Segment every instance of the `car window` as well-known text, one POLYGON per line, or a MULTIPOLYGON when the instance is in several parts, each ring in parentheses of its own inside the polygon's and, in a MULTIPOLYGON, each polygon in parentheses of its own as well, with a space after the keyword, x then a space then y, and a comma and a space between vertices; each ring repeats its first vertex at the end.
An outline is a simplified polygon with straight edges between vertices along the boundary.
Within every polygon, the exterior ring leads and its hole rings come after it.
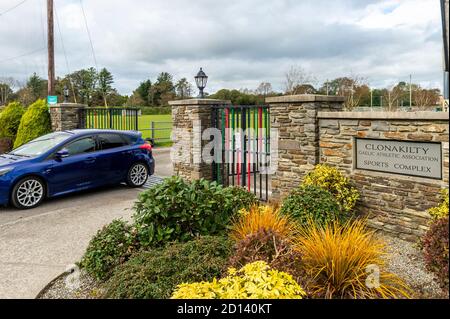
POLYGON ((126 141, 118 134, 99 134, 98 137, 100 148, 102 150, 110 149, 120 147, 127 145, 126 141))
POLYGON ((87 153, 95 151, 95 145, 96 145, 95 141, 93 137, 86 137, 88 138, 83 138, 70 143, 64 147, 68 152, 70 157, 71 156, 79 154, 86 153, 87 153))
POLYGON ((52 148, 63 142, 72 136, 71 134, 63 132, 54 132, 56 133, 51 133, 40 137, 29 142, 17 148, 10 153, 11 155, 26 156, 30 157, 34 156, 38 156, 48 151, 52 148))

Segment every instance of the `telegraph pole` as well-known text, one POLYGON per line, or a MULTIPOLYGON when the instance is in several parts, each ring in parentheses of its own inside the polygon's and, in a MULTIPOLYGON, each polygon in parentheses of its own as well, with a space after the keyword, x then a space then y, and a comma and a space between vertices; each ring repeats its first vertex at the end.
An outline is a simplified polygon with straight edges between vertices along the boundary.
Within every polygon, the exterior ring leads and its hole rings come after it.
POLYGON ((55 91, 55 72, 54 49, 54 33, 53 10, 53 0, 47 0, 47 38, 48 42, 47 47, 48 45, 48 95, 50 96, 54 95, 55 91))
POLYGON ((409 99, 410 100, 409 103, 410 101, 409 105, 411 110, 412 106, 412 76, 410 73, 409 80, 409 99))

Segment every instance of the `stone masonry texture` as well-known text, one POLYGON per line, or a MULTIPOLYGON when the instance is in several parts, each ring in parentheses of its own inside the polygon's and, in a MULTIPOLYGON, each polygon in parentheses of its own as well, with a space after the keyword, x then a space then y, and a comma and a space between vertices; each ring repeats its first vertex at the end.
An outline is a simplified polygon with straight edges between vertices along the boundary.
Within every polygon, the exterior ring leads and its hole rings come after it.
POLYGON ((85 108, 85 105, 70 103, 62 103, 50 107, 50 114, 52 126, 52 131, 60 131, 76 129, 83 128, 84 126, 81 110, 85 108))
POLYGON ((370 226, 406 240, 415 241, 424 234, 428 227, 429 216, 426 210, 437 205, 440 200, 440 190, 448 187, 449 161, 449 119, 427 119, 427 115, 435 115, 430 112, 421 112, 415 116, 402 117, 398 112, 396 117, 388 114, 372 118, 358 118, 353 118, 356 114, 348 112, 334 114, 330 113, 325 115, 319 113, 320 153, 320 162, 335 166, 347 174, 362 195, 356 209, 360 214, 367 217, 370 226), (364 138, 389 139, 405 141, 415 141, 442 142, 443 179, 439 180, 354 169, 354 149, 355 137, 364 138), (346 115, 341 118, 334 118, 342 115, 346 115))
POLYGON ((271 177, 272 198, 277 199, 282 198, 288 194, 292 189, 298 186, 304 175, 314 168, 315 165, 319 163, 319 131, 317 115, 319 111, 340 111, 343 107, 343 98, 335 96, 307 95, 296 95, 292 96, 288 96, 268 98, 266 100, 270 107, 270 111, 271 129, 277 129, 279 137, 278 146, 278 169, 271 177))
POLYGON ((203 140, 195 139, 194 136, 200 137, 204 130, 211 127, 211 108, 215 105, 220 105, 231 104, 227 101, 210 99, 191 99, 189 100, 172 101, 168 103, 172 106, 172 118, 173 124, 172 139, 173 143, 172 152, 173 170, 174 174, 182 177, 187 180, 193 180, 203 178, 210 180, 212 179, 212 165, 201 161, 202 150, 209 140, 203 140), (195 131, 194 124, 199 122, 200 126, 195 131))

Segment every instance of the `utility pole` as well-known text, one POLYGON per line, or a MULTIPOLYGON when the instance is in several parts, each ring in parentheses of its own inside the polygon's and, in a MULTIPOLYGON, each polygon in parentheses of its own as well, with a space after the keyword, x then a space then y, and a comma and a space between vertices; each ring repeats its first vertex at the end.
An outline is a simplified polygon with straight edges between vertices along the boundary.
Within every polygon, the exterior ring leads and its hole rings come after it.
POLYGON ((373 109, 373 90, 374 89, 370 88, 370 102, 371 112, 373 109))
POLYGON ((410 92, 409 96, 410 104, 409 102, 410 106, 410 111, 412 107, 412 76, 410 73, 409 88, 409 92, 410 90, 409 94, 410 92))
POLYGON ((54 49, 54 31, 53 8, 54 10, 53 4, 53 0, 47 0, 47 39, 48 45, 47 43, 48 49, 48 95, 51 96, 55 94, 55 72, 54 49))

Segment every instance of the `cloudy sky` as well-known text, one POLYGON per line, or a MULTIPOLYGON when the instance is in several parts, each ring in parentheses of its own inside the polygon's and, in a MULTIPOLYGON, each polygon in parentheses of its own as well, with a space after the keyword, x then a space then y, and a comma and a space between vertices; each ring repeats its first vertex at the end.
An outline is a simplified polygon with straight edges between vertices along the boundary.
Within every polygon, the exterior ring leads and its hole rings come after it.
MULTIPOLYGON (((177 79, 185 77, 193 82, 193 77, 201 65, 209 76, 207 91, 212 92, 220 88, 256 88, 261 81, 271 82, 275 90, 283 90, 284 75, 291 66, 299 66, 316 76, 318 82, 349 74, 364 76, 373 88, 408 80, 410 73, 414 80, 426 87, 442 87, 442 42, 439 0, 334 0, 141 0, 84 0, 83 4, 91 34, 98 67, 106 67, 114 74, 116 86, 121 94, 130 94, 143 79, 155 79, 159 72, 168 71, 177 79)), ((0 0, 0 76, 11 76, 22 80, 34 72, 46 78, 46 31, 45 0, 28 0, 16 8, 23 0, 0 0)), ((95 64, 79 0, 54 0, 57 18, 55 22, 56 68, 57 76, 95 64), (66 64, 63 47, 68 55, 66 64)))

